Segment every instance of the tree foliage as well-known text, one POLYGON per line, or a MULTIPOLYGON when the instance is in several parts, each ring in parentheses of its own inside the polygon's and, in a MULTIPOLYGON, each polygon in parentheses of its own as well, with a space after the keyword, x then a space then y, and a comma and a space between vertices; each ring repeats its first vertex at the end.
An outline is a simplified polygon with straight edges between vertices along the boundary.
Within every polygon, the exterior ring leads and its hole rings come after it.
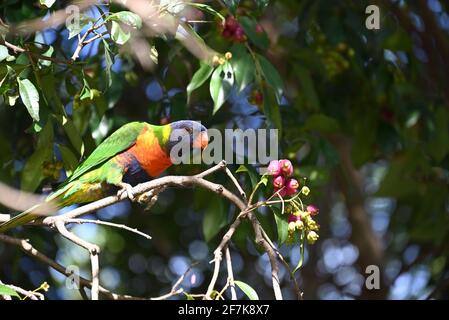
MULTIPOLYGON (((154 28, 133 6, 123 7, 119 1, 82 10, 78 23, 44 24, 54 13, 64 12, 67 5, 64 1, 10 1, 0 3, 0 180, 19 189, 39 193, 46 192, 69 176, 80 162, 111 132, 129 121, 138 120, 159 124, 187 118, 201 120, 208 128, 278 128, 282 156, 293 161, 296 176, 306 177, 311 191, 308 199, 320 208, 321 238, 300 257, 298 247, 280 246, 291 265, 304 264, 296 275, 306 298, 404 298, 447 297, 449 142, 449 38, 449 8, 444 1, 380 1, 381 25, 380 30, 367 30, 365 25, 367 1, 328 2, 307 0, 266 1, 257 0, 197 2, 161 1, 152 12, 158 20, 154 28), (365 268, 373 263, 382 269, 382 289, 373 291, 364 289, 365 268), (423 283, 417 288, 405 288, 406 281, 423 283)), ((75 226, 76 230, 106 247, 100 281, 119 291, 146 296, 162 294, 192 261, 201 261, 193 270, 197 280, 185 280, 185 285, 193 288, 206 286, 211 253, 236 213, 235 208, 203 191, 196 190, 168 190, 148 215, 137 205, 124 203, 97 212, 100 217, 137 226, 150 232, 154 240, 148 243, 114 230, 91 226, 75 226)), ((271 298, 267 285, 256 279, 256 272, 269 279, 265 266, 269 262, 247 238, 252 236, 250 227, 243 224, 234 237, 236 269, 238 284, 240 297, 271 298)), ((59 276, 0 242, 0 280, 34 288, 45 282, 64 283, 59 276)), ((16 232, 36 241, 35 245, 67 264, 89 268, 87 258, 74 249, 64 254, 65 244, 48 233, 30 227, 16 232), (48 244, 57 241, 60 250, 48 244)), ((257 214, 270 236, 280 244, 287 238, 285 217, 278 212, 260 210, 257 214)), ((193 165, 170 168, 173 174, 192 174, 200 172, 205 166, 193 165)), ((246 191, 252 190, 251 166, 237 174, 246 191)), ((78 292, 62 289, 47 292, 51 298, 78 297, 78 292)), ((288 275, 285 271, 280 278, 287 297, 294 298, 290 288, 288 275)), ((226 186, 229 182, 223 174, 217 173, 213 180, 226 186)), ((144 0, 129 3, 151 3, 144 0)))

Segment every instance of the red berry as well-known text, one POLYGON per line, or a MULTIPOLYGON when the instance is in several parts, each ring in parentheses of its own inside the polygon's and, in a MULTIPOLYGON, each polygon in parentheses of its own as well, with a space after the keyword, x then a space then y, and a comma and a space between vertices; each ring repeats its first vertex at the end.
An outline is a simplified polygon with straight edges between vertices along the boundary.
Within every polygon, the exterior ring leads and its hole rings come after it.
POLYGON ((222 36, 227 39, 230 39, 233 35, 230 30, 226 29, 224 29, 222 33, 222 36))
POLYGON ((239 26, 238 22, 237 21, 234 17, 231 16, 226 19, 225 28, 231 32, 232 33, 234 33, 239 26))
POLYGON ((263 27, 261 26, 263 25, 257 24, 255 28, 256 33, 263 33, 264 31, 263 27))
POLYGON ((235 31, 233 36, 235 41, 240 42, 242 42, 246 40, 245 32, 241 26, 238 26, 236 30, 235 31))
POLYGON ((263 101, 263 94, 259 91, 257 91, 254 95, 254 100, 255 104, 259 106, 262 105, 263 101))

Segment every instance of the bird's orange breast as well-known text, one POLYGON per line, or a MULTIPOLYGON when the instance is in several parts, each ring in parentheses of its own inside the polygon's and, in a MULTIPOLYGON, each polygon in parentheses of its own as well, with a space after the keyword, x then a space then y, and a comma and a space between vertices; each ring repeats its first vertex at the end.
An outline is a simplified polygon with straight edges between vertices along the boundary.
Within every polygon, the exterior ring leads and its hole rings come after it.
POLYGON ((149 176, 154 177, 158 176, 169 167, 172 165, 170 158, 166 153, 161 147, 157 138, 151 130, 146 129, 143 133, 139 135, 134 146, 129 149, 129 152, 133 154, 142 167, 149 176))

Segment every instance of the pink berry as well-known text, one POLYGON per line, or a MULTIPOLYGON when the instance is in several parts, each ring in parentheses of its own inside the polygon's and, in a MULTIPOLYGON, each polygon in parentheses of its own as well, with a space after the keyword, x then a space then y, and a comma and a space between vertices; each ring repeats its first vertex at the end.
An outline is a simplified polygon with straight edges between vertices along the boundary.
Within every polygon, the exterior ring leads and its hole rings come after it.
POLYGON ((313 205, 308 205, 306 209, 307 209, 307 212, 311 213, 309 214, 313 216, 318 214, 319 213, 319 209, 313 205))
POLYGON ((300 216, 297 216, 292 214, 288 216, 288 220, 289 224, 291 222, 295 222, 299 220, 300 220, 300 216))
POLYGON ((279 162, 281 169, 282 173, 287 177, 291 176, 293 173, 293 167, 291 161, 287 159, 282 159, 284 160, 280 160, 279 162))
POLYGON ((298 189, 299 185, 298 181, 296 179, 292 178, 286 181, 286 184, 287 188, 294 189, 298 189))
POLYGON ((281 168, 278 160, 272 160, 269 164, 268 168, 267 169, 268 174, 271 175, 277 176, 278 175, 281 173, 281 168))
POLYGON ((283 186, 284 188, 285 182, 285 178, 282 176, 276 176, 278 177, 274 178, 273 182, 273 186, 278 189, 282 188, 283 186))
POLYGON ((263 25, 257 24, 255 28, 256 33, 263 33, 264 31, 263 27, 261 26, 263 25))

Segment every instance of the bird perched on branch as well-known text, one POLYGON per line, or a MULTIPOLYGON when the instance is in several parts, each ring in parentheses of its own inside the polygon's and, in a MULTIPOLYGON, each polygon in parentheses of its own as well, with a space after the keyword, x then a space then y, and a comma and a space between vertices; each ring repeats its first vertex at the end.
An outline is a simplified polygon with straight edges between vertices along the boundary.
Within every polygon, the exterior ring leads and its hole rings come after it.
MULTIPOLYGON (((143 122, 134 122, 126 124, 113 133, 98 146, 76 169, 70 177, 55 191, 48 196, 44 201, 53 203, 58 207, 95 201, 109 195, 113 192, 118 190, 118 196, 125 191, 132 201, 133 197, 130 191, 132 186, 158 176, 174 163, 177 157, 184 151, 192 152, 196 149, 204 149, 208 144, 207 129, 198 122, 183 120, 160 126, 156 126, 143 122)), ((32 221, 39 217, 34 206, 0 225, 0 233, 12 228, 32 221)))

